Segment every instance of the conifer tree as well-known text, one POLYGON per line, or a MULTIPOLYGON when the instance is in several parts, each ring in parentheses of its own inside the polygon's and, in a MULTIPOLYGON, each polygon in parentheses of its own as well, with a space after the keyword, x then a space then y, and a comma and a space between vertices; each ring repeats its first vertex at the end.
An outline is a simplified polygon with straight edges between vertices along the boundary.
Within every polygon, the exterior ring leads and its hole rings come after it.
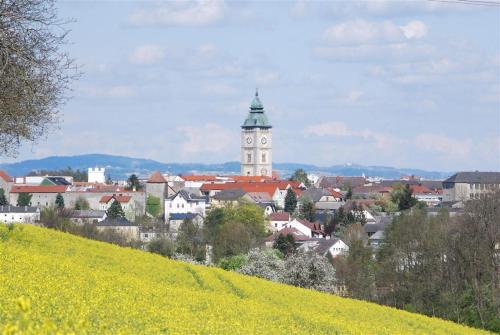
POLYGON ((65 206, 64 199, 61 193, 58 193, 56 197, 55 203, 57 208, 59 209, 63 209, 65 206))
POLYGON ((30 206, 32 195, 29 193, 19 193, 17 201, 17 206, 30 206))
POLYGON ((294 212, 297 206, 297 197, 294 191, 290 188, 287 191, 285 198, 285 206, 284 208, 285 212, 292 213, 294 212))
POLYGON ((5 194, 5 193, 4 189, 0 188, 0 206, 4 206, 8 204, 5 194))
POLYGON ((118 200, 114 200, 108 209, 106 213, 108 218, 113 219, 124 218, 125 216, 125 214, 121 205, 118 200))

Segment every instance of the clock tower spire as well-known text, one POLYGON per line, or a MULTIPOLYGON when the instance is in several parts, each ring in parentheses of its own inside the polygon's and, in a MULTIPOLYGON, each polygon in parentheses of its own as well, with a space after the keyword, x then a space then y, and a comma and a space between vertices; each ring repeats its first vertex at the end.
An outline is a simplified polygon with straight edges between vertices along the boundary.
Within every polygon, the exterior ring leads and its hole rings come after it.
POLYGON ((247 176, 272 176, 272 127, 268 120, 262 103, 259 97, 258 91, 256 90, 254 98, 251 103, 249 112, 241 128, 241 174, 247 176))

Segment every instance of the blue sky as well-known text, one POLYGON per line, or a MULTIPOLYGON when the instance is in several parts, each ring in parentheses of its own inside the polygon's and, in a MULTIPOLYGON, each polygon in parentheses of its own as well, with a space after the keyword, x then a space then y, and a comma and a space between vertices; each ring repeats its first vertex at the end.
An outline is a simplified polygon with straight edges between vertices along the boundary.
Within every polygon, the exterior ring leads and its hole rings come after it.
POLYGON ((85 153, 106 153, 148 158, 166 162, 219 162, 239 160, 239 132, 256 86, 274 129, 274 161, 311 163, 323 166, 350 163, 443 170, 500 170, 500 8, 427 1, 316 2, 304 1, 251 2, 217 1, 171 2, 72 2, 58 3, 60 16, 75 19, 71 26, 68 49, 83 71, 82 77, 73 84, 72 98, 63 108, 60 128, 35 145, 25 145, 16 160, 85 153))

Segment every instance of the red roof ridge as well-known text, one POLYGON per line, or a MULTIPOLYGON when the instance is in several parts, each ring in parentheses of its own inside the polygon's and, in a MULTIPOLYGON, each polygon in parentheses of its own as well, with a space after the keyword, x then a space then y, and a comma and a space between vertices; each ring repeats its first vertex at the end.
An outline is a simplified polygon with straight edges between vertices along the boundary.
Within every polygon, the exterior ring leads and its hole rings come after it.
POLYGON ((162 174, 161 175, 160 171, 155 171, 149 178, 147 182, 150 183, 165 183, 166 181, 162 174))

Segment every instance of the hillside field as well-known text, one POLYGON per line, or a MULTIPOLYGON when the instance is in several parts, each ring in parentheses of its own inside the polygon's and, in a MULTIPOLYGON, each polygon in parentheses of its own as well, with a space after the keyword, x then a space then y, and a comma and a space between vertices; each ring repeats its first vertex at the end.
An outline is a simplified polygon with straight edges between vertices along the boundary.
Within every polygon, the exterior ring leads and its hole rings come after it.
POLYGON ((140 251, 122 248, 105 243, 88 240, 56 231, 25 225, 10 230, 4 225, 0 225, 0 334, 53 334, 58 333, 97 334, 353 334, 488 334, 485 332, 465 327, 454 323, 377 305, 279 284, 218 269, 187 264, 140 251))

